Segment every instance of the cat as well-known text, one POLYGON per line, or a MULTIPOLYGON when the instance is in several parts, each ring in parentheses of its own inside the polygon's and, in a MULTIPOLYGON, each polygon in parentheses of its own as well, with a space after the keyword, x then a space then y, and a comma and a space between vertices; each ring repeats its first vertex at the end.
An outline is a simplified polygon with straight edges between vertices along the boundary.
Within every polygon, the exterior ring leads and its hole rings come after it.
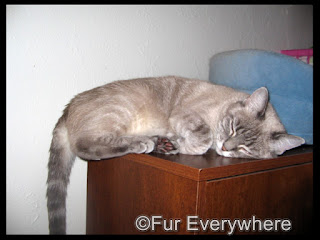
POLYGON ((168 154, 185 154, 200 155, 206 153, 208 149, 212 148, 220 155, 227 157, 250 158, 262 159, 275 157, 290 149, 304 144, 304 138, 287 134, 268 98, 268 90, 264 87, 259 88, 250 95, 225 86, 216 85, 206 81, 173 76, 146 78, 116 81, 76 95, 65 108, 53 131, 48 168, 47 191, 47 202, 49 221, 49 229, 51 234, 66 234, 66 203, 67 187, 71 170, 76 156, 86 160, 98 160, 116 157, 131 153, 149 153, 153 151, 168 154))

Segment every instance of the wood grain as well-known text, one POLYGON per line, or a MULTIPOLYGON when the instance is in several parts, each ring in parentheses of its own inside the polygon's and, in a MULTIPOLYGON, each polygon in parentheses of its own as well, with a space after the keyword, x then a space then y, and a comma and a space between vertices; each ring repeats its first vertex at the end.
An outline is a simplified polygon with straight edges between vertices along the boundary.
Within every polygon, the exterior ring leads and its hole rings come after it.
MULTIPOLYGON (((88 166, 87 219, 87 234, 191 234, 211 234, 216 232, 186 232, 186 216, 191 215, 198 215, 201 219, 212 218, 250 218, 253 214, 262 219, 267 218, 289 218, 292 222, 294 227, 288 234, 309 232, 311 226, 312 206, 312 188, 313 184, 312 173, 313 152, 312 147, 304 146, 273 159, 257 160, 226 158, 219 156, 213 151, 201 156, 182 155, 140 154, 130 154, 122 157, 99 161, 89 161, 88 166), (160 215, 165 219, 182 219, 178 232, 167 232, 158 226, 155 231, 140 232, 134 226, 135 219, 141 215, 160 215)), ((256 234, 260 232, 252 232, 256 234)))
MULTIPOLYGON (((138 231, 134 225, 135 219, 140 215, 144 215, 148 216, 155 215, 160 215, 167 219, 174 218, 174 219, 183 218, 188 214, 193 215, 196 213, 197 189, 197 183, 189 179, 174 175, 149 166, 142 165, 124 158, 119 158, 101 162, 94 162, 89 164, 88 177, 87 221, 87 234, 135 234, 144 233, 138 231)), ((167 232, 161 231, 161 228, 157 228, 155 232, 147 232, 158 234, 167 232)), ((180 225, 181 232, 185 232, 185 222, 180 225)))
MULTIPOLYGON (((288 234, 303 233, 311 231, 312 207, 313 192, 312 183, 313 178, 312 173, 312 164, 309 163, 296 166, 289 167, 263 172, 249 174, 217 180, 203 182, 200 192, 199 215, 204 219, 209 218, 222 219, 226 218, 233 219, 237 218, 246 219, 250 219, 254 214, 257 218, 264 219, 290 219, 292 223, 292 229, 288 234)), ((204 234, 213 234, 213 231, 209 231, 204 234)), ((278 230, 278 234, 284 233, 278 230)), ((261 233, 257 231, 254 234, 261 233)), ((262 234, 266 234, 265 230, 262 234)))

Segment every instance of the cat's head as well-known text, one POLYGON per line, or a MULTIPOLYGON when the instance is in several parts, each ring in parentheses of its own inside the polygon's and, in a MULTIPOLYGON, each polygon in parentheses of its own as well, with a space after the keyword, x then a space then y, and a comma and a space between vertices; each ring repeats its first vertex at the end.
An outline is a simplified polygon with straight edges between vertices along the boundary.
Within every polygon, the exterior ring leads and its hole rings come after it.
POLYGON ((268 90, 264 87, 257 90, 244 100, 233 103, 226 109, 226 113, 219 123, 217 131, 215 149, 219 155, 229 157, 252 158, 271 158, 281 154, 287 150, 297 147, 305 143, 303 138, 287 134, 284 128, 272 106, 268 102, 268 90))

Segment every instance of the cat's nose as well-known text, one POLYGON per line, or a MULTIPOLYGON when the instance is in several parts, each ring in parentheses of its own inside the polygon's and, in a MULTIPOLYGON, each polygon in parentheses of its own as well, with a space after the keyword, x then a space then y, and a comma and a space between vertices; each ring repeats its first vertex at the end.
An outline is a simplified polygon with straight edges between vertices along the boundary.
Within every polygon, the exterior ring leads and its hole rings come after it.
POLYGON ((227 150, 223 144, 221 149, 223 150, 221 151, 227 151, 227 150))

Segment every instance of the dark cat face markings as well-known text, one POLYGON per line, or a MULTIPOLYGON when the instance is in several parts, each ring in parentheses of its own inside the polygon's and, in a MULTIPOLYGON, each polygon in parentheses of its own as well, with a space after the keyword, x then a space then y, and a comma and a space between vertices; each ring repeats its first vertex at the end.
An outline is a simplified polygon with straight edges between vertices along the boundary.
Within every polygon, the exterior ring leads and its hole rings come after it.
POLYGON ((216 147, 215 149, 218 154, 228 157, 253 158, 271 158, 281 154, 285 151, 305 143, 303 139, 298 137, 287 134, 282 126, 278 122, 274 121, 274 124, 270 119, 270 112, 268 112, 268 93, 265 87, 257 90, 250 96, 244 100, 230 105, 226 112, 226 114, 219 123, 217 131, 216 147), (283 131, 272 130, 277 128, 283 131))
POLYGON ((258 144, 260 147, 262 140, 259 134, 261 130, 260 123, 257 121, 247 122, 243 120, 241 122, 236 118, 227 117, 222 120, 222 124, 220 124, 217 143, 218 149, 216 149, 219 154, 228 157, 258 158, 257 153, 255 150, 258 144), (236 126, 234 123, 236 120, 238 123, 236 126))

